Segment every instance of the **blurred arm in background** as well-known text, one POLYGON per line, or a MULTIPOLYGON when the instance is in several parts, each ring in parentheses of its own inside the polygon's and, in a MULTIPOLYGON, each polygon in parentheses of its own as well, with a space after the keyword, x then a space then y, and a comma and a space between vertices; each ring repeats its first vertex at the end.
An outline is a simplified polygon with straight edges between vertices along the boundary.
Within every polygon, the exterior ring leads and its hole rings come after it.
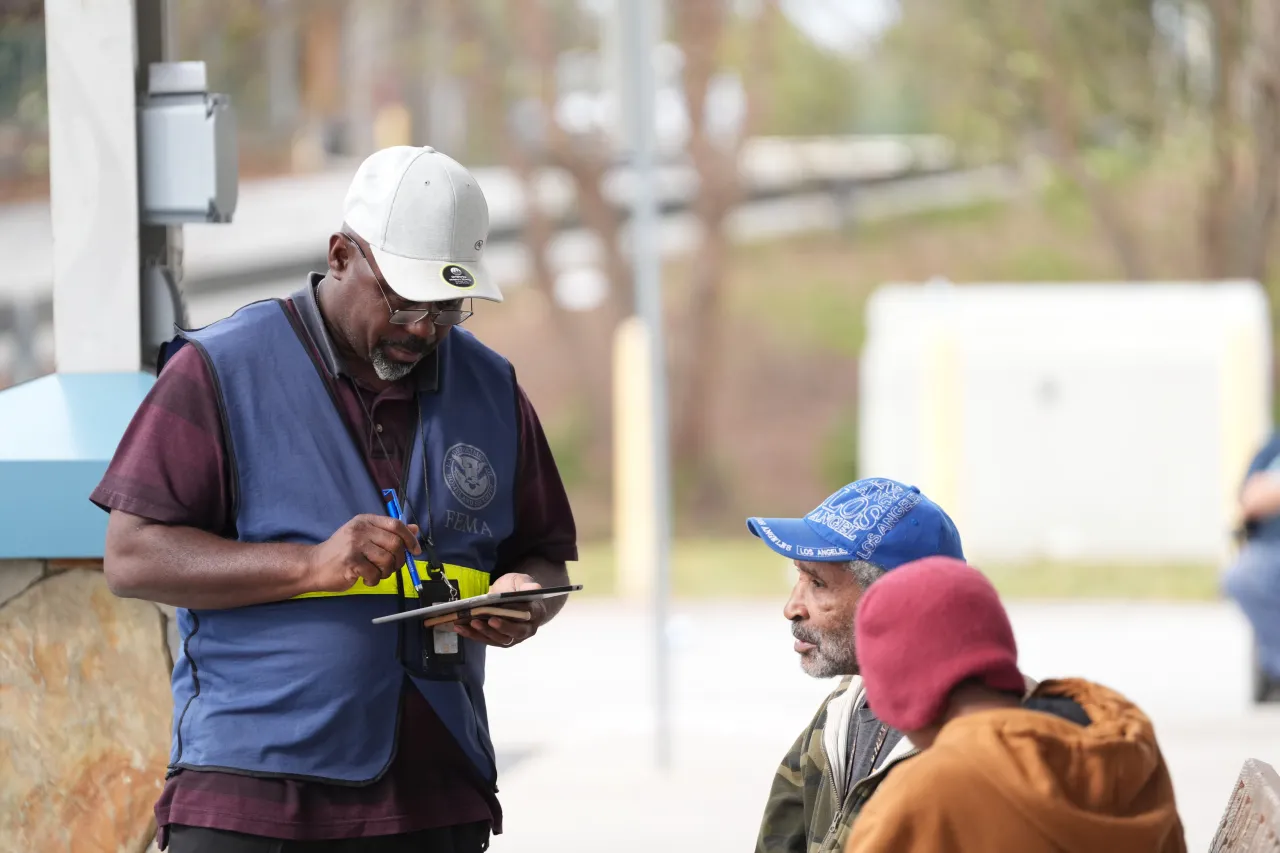
POLYGON ((1280 471, 1264 470, 1252 474, 1248 477, 1241 492, 1240 505, 1243 518, 1246 522, 1259 521, 1280 514, 1280 471))
POLYGON ((1252 460, 1240 493, 1239 505, 1241 521, 1247 525, 1254 524, 1280 514, 1280 436, 1273 436, 1252 460))

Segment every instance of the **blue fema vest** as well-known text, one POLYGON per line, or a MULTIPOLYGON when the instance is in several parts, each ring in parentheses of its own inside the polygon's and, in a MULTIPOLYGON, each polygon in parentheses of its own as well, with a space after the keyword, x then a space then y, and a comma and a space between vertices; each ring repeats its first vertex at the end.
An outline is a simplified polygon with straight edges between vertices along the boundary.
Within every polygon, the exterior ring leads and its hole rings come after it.
MULTIPOLYGON (((344 594, 311 594, 287 601, 225 610, 177 610, 184 651, 171 675, 175 709, 170 767, 217 770, 356 785, 377 781, 390 765, 396 748, 402 687, 409 676, 489 785, 497 780, 483 691, 485 646, 460 638, 466 654, 456 680, 427 680, 403 665, 421 660, 421 622, 371 625, 371 619, 419 605, 400 594, 417 595, 403 570, 372 589, 359 582, 344 594)), ((296 325, 281 301, 247 305, 231 317, 182 336, 202 352, 219 392, 227 449, 234 476, 237 537, 244 542, 321 543, 356 514, 386 512, 380 492, 296 325)), ((436 550, 465 597, 487 591, 498 545, 513 530, 518 433, 515 379, 509 363, 461 329, 454 329, 439 347, 439 391, 419 394, 420 423, 403 482, 416 520, 426 529, 425 507, 430 504, 436 550), (429 483, 423 483, 424 443, 429 483)))

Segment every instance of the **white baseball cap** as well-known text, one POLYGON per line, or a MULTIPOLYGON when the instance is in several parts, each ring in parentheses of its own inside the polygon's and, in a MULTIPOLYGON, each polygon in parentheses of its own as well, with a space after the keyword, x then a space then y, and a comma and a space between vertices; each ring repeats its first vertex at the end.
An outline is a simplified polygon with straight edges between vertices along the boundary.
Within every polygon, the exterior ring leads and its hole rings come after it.
POLYGON ((445 301, 466 297, 502 302, 502 293, 481 266, 481 255, 489 230, 488 205, 476 179, 460 163, 430 147, 395 146, 375 152, 361 164, 348 190, 343 207, 344 222, 368 244, 387 284, 403 299, 417 303, 445 301))

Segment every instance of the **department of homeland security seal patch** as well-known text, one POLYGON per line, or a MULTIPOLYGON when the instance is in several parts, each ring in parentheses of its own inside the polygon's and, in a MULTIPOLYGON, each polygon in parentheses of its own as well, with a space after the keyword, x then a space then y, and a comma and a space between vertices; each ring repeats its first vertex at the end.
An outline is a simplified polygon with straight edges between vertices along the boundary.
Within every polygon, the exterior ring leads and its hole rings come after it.
POLYGON ((443 473, 445 482, 453 496, 464 506, 472 510, 484 509, 492 500, 497 490, 496 474, 485 453, 477 447, 461 443, 453 446, 446 452, 443 463, 443 473))

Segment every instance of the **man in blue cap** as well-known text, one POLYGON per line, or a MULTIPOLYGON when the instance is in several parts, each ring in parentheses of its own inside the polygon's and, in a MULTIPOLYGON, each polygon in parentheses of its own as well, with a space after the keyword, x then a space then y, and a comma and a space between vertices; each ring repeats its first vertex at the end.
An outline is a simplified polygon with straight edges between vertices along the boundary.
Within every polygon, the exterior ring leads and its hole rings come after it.
POLYGON ((959 533, 947 513, 914 487, 884 478, 867 478, 842 487, 804 518, 749 518, 747 528, 775 552, 794 561, 799 576, 783 613, 789 619, 803 671, 817 678, 843 676, 837 689, 826 699, 784 759, 774 779, 757 842, 757 853, 842 853, 855 816, 889 766, 912 752, 911 742, 876 718, 866 703, 854 645, 854 616, 860 596, 877 578, 903 564, 935 555, 964 559, 959 533))

